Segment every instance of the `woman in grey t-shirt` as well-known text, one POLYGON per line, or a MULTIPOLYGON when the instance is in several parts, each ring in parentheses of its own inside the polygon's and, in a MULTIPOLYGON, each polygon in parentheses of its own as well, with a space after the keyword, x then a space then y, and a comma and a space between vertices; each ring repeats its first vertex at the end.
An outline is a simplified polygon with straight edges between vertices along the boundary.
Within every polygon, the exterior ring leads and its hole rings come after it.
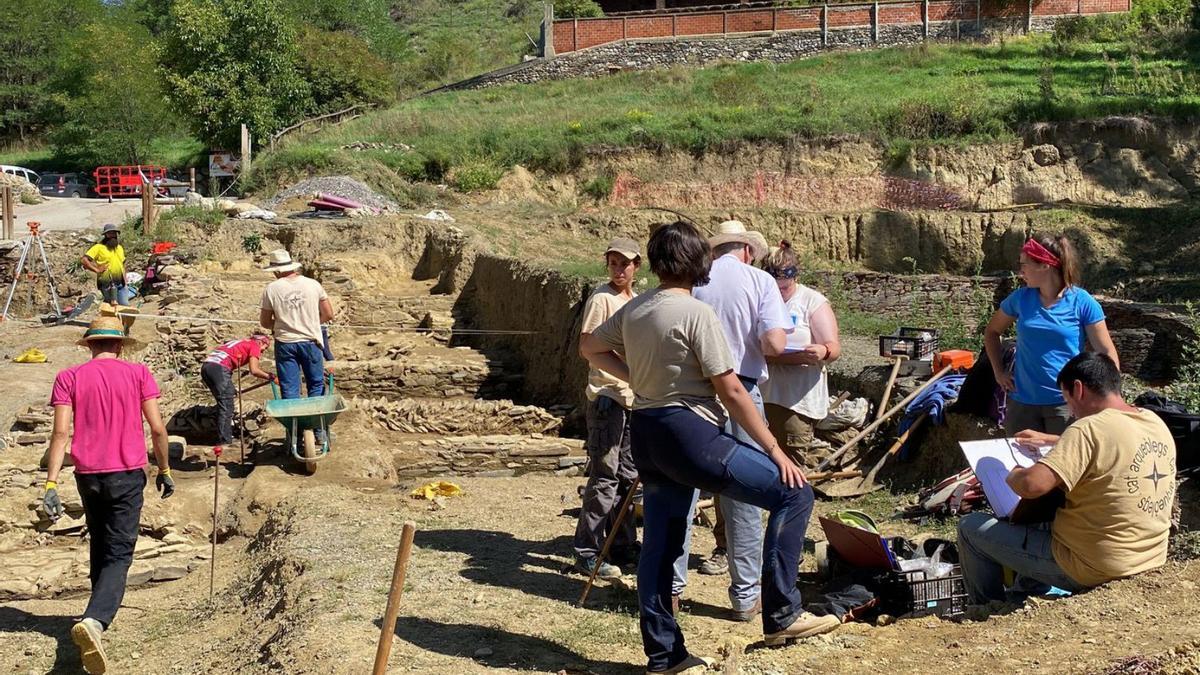
POLYGON ((671 599, 672 564, 681 554, 695 488, 727 496, 769 511, 762 567, 763 636, 768 645, 827 632, 840 625, 836 617, 817 617, 803 611, 795 580, 814 497, 800 468, 784 455, 737 377, 724 333, 712 309, 690 295, 693 287, 707 283, 711 254, 707 241, 694 226, 681 221, 658 227, 646 247, 650 266, 661 282, 657 288, 632 300, 581 342, 581 352, 591 365, 629 381, 635 396, 631 425, 632 453, 644 486, 644 531, 638 578, 641 630, 650 673, 675 673, 700 664, 702 660, 689 654, 673 613, 671 599), (723 431, 726 411, 768 454, 742 443, 723 431))

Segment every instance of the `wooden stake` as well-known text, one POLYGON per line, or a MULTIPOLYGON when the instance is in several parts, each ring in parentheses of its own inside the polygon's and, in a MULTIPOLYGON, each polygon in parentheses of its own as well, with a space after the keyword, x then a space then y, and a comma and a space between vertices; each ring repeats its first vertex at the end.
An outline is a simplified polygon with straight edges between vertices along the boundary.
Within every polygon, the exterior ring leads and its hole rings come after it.
POLYGON ((13 191, 11 187, 4 187, 0 204, 0 208, 3 212, 2 228, 0 228, 0 238, 12 240, 11 239, 15 238, 14 207, 13 191))
POLYGON ((903 399, 899 403, 862 430, 856 436, 846 443, 834 453, 824 460, 816 468, 817 472, 823 470, 855 446, 860 441, 880 426, 891 417, 898 412, 940 378, 952 370, 953 366, 948 365, 903 399))
POLYGON ((380 639, 377 648, 372 675, 385 675, 390 654, 408 563, 415 538, 415 523, 407 520, 403 525, 401 540, 394 567, 390 591, 384 617, 382 622, 380 639))
POLYGON ((876 416, 877 420, 885 409, 889 401, 891 392, 898 374, 899 369, 905 357, 901 356, 895 356, 893 367, 879 403, 877 407, 876 416))
POLYGON ((239 429, 240 456, 240 461, 243 465, 245 461, 244 426, 242 394, 242 369, 238 368, 237 394, 239 429))
POLYGON ((212 531, 212 535, 210 561, 210 586, 209 599, 211 603, 214 594, 215 582, 215 570, 217 534, 218 493, 220 466, 220 460, 221 450, 219 446, 214 449, 215 462, 212 531))
POLYGON ((189 167, 189 190, 192 192, 196 192, 196 171, 195 167, 189 167))
POLYGON ((621 504, 591 573, 578 602, 580 606, 584 604, 601 566, 606 558, 612 543, 625 517, 631 509, 633 498, 640 483, 640 478, 635 478, 632 483, 625 498, 621 504))

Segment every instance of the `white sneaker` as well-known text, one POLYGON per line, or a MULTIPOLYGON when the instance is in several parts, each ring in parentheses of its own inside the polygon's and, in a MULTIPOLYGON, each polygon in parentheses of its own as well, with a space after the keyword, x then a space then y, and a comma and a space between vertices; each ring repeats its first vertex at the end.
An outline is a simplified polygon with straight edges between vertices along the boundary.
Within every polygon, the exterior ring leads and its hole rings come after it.
POLYGON ((84 671, 90 675, 99 675, 105 673, 107 669, 107 659, 101 641, 103 627, 96 619, 85 618, 73 625, 71 635, 73 641, 78 648, 84 671))

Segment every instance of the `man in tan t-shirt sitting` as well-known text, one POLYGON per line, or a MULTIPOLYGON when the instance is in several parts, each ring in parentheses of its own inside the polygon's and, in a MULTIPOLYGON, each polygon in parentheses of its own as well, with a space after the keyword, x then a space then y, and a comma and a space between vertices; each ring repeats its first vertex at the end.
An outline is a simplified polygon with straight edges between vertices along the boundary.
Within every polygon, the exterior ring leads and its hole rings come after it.
POLYGON ((276 278, 262 293, 260 323, 274 334, 276 367, 282 398, 300 398, 300 381, 302 372, 308 397, 324 395, 324 358, 321 346, 322 340, 321 324, 330 321, 333 316, 332 304, 320 283, 299 273, 300 264, 292 261, 290 254, 283 249, 270 252, 270 263, 265 269, 274 273, 276 278))
POLYGON ((958 530, 959 554, 969 596, 977 603, 1006 599, 1002 567, 1011 568, 1024 582, 1017 594, 1043 592, 1050 586, 1076 592, 1159 567, 1166 561, 1171 510, 1175 489, 1176 448, 1169 430, 1156 414, 1130 406, 1122 399, 1120 373, 1111 359, 1104 355, 1085 352, 1068 361, 1056 379, 1074 420, 1061 437, 1034 431, 1019 432, 1016 438, 1028 446, 1054 445, 1046 456, 1029 468, 1015 468, 1006 482, 1022 498, 1033 499, 1060 488, 1065 491, 1065 505, 1058 509, 1050 527, 1017 525, 977 512, 962 518, 958 530))

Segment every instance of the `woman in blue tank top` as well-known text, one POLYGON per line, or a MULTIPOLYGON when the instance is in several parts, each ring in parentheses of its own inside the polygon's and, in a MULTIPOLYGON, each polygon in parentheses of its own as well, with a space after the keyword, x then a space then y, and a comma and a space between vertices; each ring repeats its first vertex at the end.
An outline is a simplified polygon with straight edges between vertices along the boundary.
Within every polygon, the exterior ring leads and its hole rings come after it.
POLYGON ((1074 249, 1066 237, 1041 235, 1030 238, 1023 247, 1020 256, 1020 275, 1024 284, 1003 301, 985 329, 985 347, 998 384, 1008 392, 1005 430, 1008 435, 1027 429, 1058 435, 1064 431, 1070 419, 1063 397, 1056 384, 1058 373, 1066 363, 1090 344, 1093 351, 1108 355, 1119 366, 1117 351, 1110 337, 1102 307, 1088 292, 1076 285, 1078 274, 1074 249), (1016 323, 1017 348, 1012 373, 1004 368, 1001 336, 1016 323))

